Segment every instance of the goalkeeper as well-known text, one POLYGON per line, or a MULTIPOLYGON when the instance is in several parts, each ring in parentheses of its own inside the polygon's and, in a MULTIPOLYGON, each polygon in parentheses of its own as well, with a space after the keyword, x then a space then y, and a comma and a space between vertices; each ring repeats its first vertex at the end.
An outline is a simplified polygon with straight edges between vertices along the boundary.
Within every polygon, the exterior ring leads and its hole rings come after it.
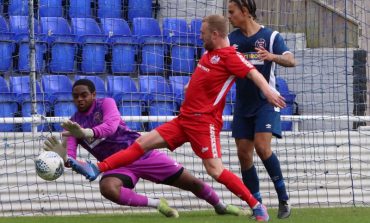
MULTIPOLYGON (((47 139, 44 144, 44 149, 57 152, 64 160, 67 164, 68 157, 76 158, 77 146, 79 144, 100 161, 117 152, 130 146, 141 134, 130 130, 121 118, 114 99, 108 98, 96 99, 96 93, 94 83, 87 79, 80 79, 74 83, 72 91, 74 102, 78 110, 71 118, 70 120, 62 124, 63 128, 70 130, 62 134, 68 138, 61 143, 53 136, 47 139)), ((203 199, 213 206, 217 214, 224 214, 239 215, 244 213, 239 208, 232 205, 227 205, 220 201, 219 197, 211 187, 192 175, 179 164, 165 154, 156 150, 152 150, 142 155, 140 159, 129 165, 105 172, 100 181, 100 192, 106 198, 120 205, 147 207, 157 208, 158 211, 167 217, 178 217, 178 212, 169 206, 167 202, 164 198, 158 199, 149 198, 143 195, 135 193, 134 188, 140 178, 154 182, 173 186, 185 190, 190 191, 199 198, 203 199)))

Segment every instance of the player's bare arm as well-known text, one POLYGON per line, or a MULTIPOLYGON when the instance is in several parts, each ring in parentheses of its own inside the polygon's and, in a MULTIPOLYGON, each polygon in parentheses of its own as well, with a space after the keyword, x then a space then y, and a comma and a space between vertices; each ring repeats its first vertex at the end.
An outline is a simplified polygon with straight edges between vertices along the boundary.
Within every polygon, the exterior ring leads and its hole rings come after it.
POLYGON ((256 49, 260 59, 263 60, 273 61, 274 62, 282 66, 287 67, 295 67, 296 65, 295 59, 293 54, 289 52, 282 55, 276 54, 271 53, 262 47, 258 48, 254 48, 256 49))
POLYGON ((252 69, 247 76, 250 79, 259 87, 267 99, 269 103, 270 103, 276 107, 283 108, 286 106, 285 99, 274 89, 272 89, 265 79, 262 74, 257 71, 256 69, 252 69))

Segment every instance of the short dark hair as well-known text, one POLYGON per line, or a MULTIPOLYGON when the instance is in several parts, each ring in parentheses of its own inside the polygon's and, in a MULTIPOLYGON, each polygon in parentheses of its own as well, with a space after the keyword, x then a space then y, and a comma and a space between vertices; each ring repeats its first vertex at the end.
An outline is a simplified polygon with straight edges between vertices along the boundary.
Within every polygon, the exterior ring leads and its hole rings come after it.
POLYGON ((72 89, 76 88, 75 87, 75 86, 82 85, 87 86, 90 92, 90 93, 94 93, 96 91, 94 83, 91 80, 87 79, 80 79, 76 81, 75 82, 73 85, 72 89))
POLYGON ((257 9, 256 4, 254 0, 229 0, 229 2, 235 2, 242 11, 243 9, 241 8, 246 7, 249 13, 253 18, 254 19, 258 18, 257 17, 256 15, 256 11, 257 9))
POLYGON ((220 37, 226 38, 228 34, 228 21, 224 16, 215 14, 214 15, 210 15, 203 18, 202 22, 205 22, 209 24, 208 28, 211 32, 216 31, 222 36, 220 37))

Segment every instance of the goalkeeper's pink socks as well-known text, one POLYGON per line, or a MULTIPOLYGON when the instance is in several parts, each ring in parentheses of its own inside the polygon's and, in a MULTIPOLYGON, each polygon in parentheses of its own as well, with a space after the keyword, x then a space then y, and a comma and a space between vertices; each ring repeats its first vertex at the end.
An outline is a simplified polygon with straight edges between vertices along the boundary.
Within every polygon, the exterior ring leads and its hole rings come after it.
POLYGON ((124 166, 126 166, 132 163, 141 157, 145 152, 140 145, 136 142, 133 143, 133 144, 126 149, 120 151, 110 156, 97 164, 100 171, 100 172, 104 172, 124 166))
POLYGON ((258 202, 253 196, 248 189, 243 183, 240 178, 225 168, 219 177, 218 176, 217 182, 221 183, 227 187, 232 193, 239 197, 243 200, 247 202, 250 207, 253 208, 258 204, 258 202))
POLYGON ((117 203, 123 205, 129 206, 140 207, 148 206, 148 199, 147 197, 136 193, 131 189, 125 188, 126 187, 121 187, 120 191, 120 195, 119 199, 117 203))
POLYGON ((219 204, 220 200, 218 196, 214 190, 214 189, 209 186, 208 184, 204 183, 203 182, 203 187, 200 192, 194 193, 197 197, 206 201, 207 201, 210 205, 215 206, 218 204, 219 204))

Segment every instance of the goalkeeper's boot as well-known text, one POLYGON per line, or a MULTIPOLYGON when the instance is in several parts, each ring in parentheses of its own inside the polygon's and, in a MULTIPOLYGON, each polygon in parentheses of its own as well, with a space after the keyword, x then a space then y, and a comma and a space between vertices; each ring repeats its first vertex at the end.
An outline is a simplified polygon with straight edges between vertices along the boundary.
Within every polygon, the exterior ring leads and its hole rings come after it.
POLYGON ((73 170, 80 174, 84 176, 89 180, 92 181, 94 180, 99 176, 100 172, 97 166, 89 161, 86 162, 78 161, 72 158, 69 158, 68 161, 69 165, 71 166, 73 170))
POLYGON ((251 214, 252 213, 248 210, 241 209, 233 205, 228 204, 225 208, 215 208, 215 212, 220 215, 226 215, 243 216, 250 216, 251 214))
POLYGON ((269 216, 267 210, 267 209, 264 204, 259 203, 261 204, 257 204, 259 205, 253 209, 253 217, 254 217, 256 221, 261 222, 267 222, 269 220, 269 216))
POLYGON ((289 203, 287 202, 289 201, 279 201, 278 216, 276 216, 280 219, 288 218, 290 216, 291 212, 291 207, 289 203))
POLYGON ((172 218, 178 218, 179 216, 178 211, 175 209, 171 208, 168 204, 167 200, 163 199, 165 198, 160 198, 160 202, 157 208, 157 209, 159 212, 167 217, 172 218))

